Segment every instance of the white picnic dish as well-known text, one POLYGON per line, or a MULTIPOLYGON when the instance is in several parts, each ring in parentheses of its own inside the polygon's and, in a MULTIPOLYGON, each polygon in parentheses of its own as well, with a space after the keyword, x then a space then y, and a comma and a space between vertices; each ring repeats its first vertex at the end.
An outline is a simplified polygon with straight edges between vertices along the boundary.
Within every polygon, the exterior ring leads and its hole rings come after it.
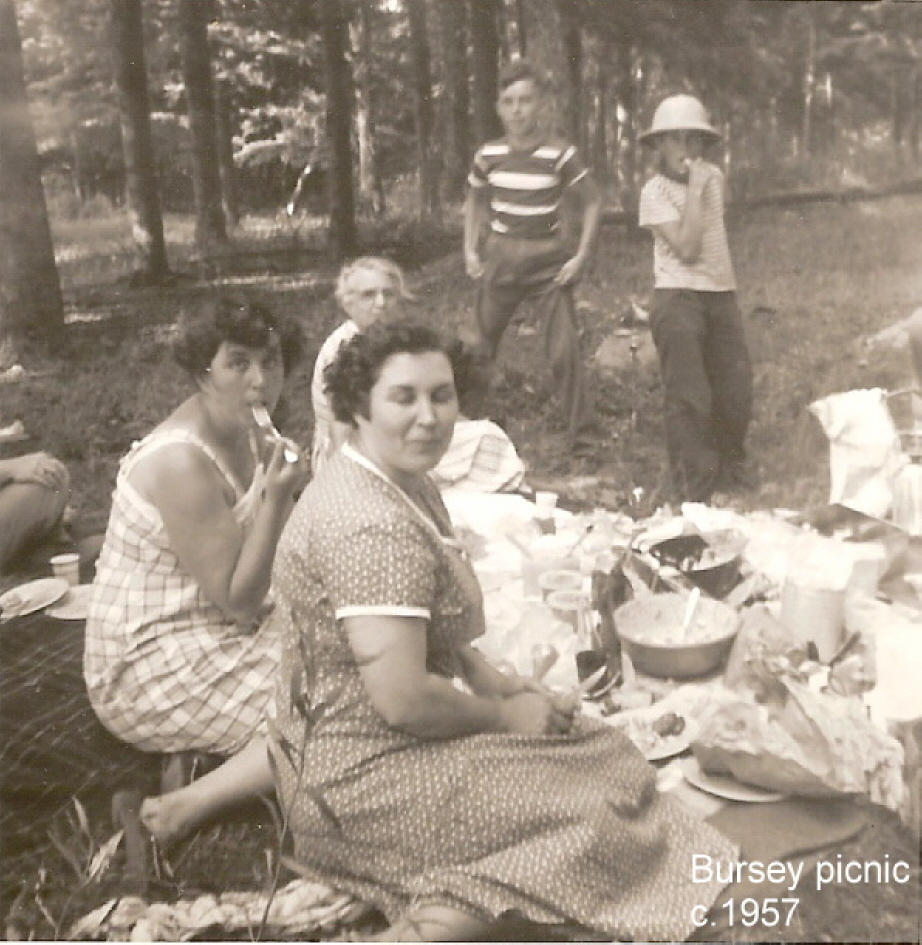
POLYGON ((688 758, 683 765, 683 774, 690 784, 702 791, 725 799, 750 803, 768 803, 781 800, 787 797, 783 793, 745 784, 729 776, 713 774, 703 771, 696 758, 688 758))
POLYGON ((83 620, 87 617, 92 588, 90 584, 69 587, 67 594, 46 610, 48 615, 61 620, 83 620))
POLYGON ((50 577, 34 580, 10 589, 0 596, 0 618, 5 620, 28 615, 49 606, 57 601, 67 593, 69 585, 64 580, 50 577))

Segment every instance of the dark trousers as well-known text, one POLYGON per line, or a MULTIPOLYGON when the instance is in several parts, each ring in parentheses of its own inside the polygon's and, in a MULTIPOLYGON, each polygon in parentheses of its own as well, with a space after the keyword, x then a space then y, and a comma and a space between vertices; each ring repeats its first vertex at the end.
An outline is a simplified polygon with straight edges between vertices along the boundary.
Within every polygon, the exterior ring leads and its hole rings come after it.
POLYGON ((580 354, 572 286, 556 286, 553 280, 563 263, 573 255, 560 239, 521 240, 491 234, 483 251, 485 270, 479 290, 476 311, 480 351, 491 363, 495 360, 502 337, 516 309, 524 300, 533 300, 539 310, 542 345, 551 369, 553 380, 564 407, 569 433, 574 436, 594 424, 596 415, 594 401, 580 354))
POLYGON ((745 461, 745 439, 752 413, 752 368, 735 293, 669 289, 656 289, 651 317, 652 334, 659 358, 664 388, 666 438, 672 474, 681 499, 689 501, 707 501, 717 486, 721 471, 728 472, 745 461))

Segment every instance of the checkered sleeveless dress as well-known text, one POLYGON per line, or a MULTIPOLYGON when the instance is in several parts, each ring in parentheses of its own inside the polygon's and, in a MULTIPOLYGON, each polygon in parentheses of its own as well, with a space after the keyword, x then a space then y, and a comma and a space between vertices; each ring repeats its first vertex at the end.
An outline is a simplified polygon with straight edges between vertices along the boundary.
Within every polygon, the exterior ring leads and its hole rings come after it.
POLYGON ((201 587, 179 564, 157 509, 138 494, 127 479, 140 458, 168 443, 188 442, 205 452, 235 491, 234 515, 245 530, 253 518, 262 488, 263 470, 259 464, 250 487, 245 491, 208 445, 189 431, 157 431, 132 446, 119 470, 105 542, 98 562, 86 629, 84 672, 91 703, 103 724, 121 739, 147 751, 169 752, 195 750, 227 755, 236 753, 261 729, 279 661, 278 636, 270 617, 258 627, 236 625, 204 597, 201 587))

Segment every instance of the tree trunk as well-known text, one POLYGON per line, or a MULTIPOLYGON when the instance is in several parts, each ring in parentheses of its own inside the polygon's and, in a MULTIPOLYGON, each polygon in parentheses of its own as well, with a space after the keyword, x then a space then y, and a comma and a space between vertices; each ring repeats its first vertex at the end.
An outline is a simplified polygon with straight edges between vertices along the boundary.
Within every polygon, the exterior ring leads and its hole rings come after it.
POLYGON ((193 184, 196 216, 195 243, 201 249, 226 244, 227 239, 222 202, 211 64, 207 27, 211 11, 211 3, 206 0, 178 0, 178 18, 182 67, 192 135, 193 171, 193 184))
POLYGON ((561 38, 568 79, 569 95, 567 105, 567 127, 572 142, 584 151, 585 139, 583 113, 583 59, 582 36, 576 8, 575 0, 558 0, 558 14, 561 30, 561 38))
POLYGON ((816 25, 814 11, 811 6, 806 8, 806 50, 803 79, 803 114, 801 135, 802 139, 801 155, 804 160, 809 159, 812 149, 812 133, 816 54, 816 25))
POLYGON ((621 118, 619 130, 619 159, 621 186, 621 203, 623 208, 632 214, 637 209, 639 200, 638 195, 638 105, 639 97, 634 72, 634 62, 635 52, 632 40, 629 36, 622 35, 617 44, 616 64, 618 71, 617 87, 621 108, 621 118))
POLYGON ((608 100, 609 64, 612 54, 611 44, 606 41, 598 48, 596 82, 596 116, 593 146, 593 167, 597 179, 602 186, 606 186, 610 180, 608 144, 608 131, 609 111, 608 100))
POLYGON ((13 0, 0 0, 0 340, 7 343, 15 356, 20 343, 30 340, 50 349, 58 346, 63 339, 63 305, 34 134, 24 79, 21 43, 13 0))
POLYGON ((111 0, 112 36, 126 178, 127 202, 134 240, 140 255, 140 274, 147 283, 161 282, 169 271, 165 244, 159 188, 151 128, 143 32, 141 0, 111 0))
POLYGON ((407 8, 409 17, 412 58, 420 209, 421 219, 437 219, 440 214, 437 163, 434 149, 431 68, 425 0, 408 0, 407 8))
POLYGON ((441 58, 445 93, 443 180, 446 197, 450 200, 458 200, 463 196, 471 153, 469 112, 470 106, 469 82, 467 64, 467 38, 466 5, 455 0, 439 0, 441 58))
POLYGON ((514 0, 515 6, 516 43, 519 56, 525 58, 528 53, 527 26, 525 4, 525 0, 514 0))
POLYGON ((237 176, 233 156, 233 132, 232 109, 227 87, 224 82, 218 81, 215 86, 215 103, 216 137, 220 181, 224 214, 227 227, 232 228, 238 224, 240 215, 237 187, 237 176))
POLYGON ((324 68, 326 92, 326 125, 328 141, 328 165, 327 185, 329 189, 330 218, 329 247, 333 259, 338 262, 356 254, 357 248, 351 138, 351 117, 354 91, 348 58, 349 26, 348 10, 343 0, 325 0, 319 6, 321 34, 324 52, 324 68))
POLYGON ((500 136, 503 131, 495 108, 498 96, 498 70, 499 48, 497 6, 494 0, 469 0, 472 49, 473 96, 473 110, 474 130, 478 144, 500 136))
POLYGON ((375 138, 375 123, 372 85, 370 71, 373 48, 372 41, 376 8, 374 2, 362 0, 358 8, 358 19, 352 28, 353 48, 355 52, 353 69, 354 73, 356 98, 356 128, 359 164, 359 194, 363 203, 371 207, 374 214, 380 216, 386 212, 386 197, 378 159, 375 138))

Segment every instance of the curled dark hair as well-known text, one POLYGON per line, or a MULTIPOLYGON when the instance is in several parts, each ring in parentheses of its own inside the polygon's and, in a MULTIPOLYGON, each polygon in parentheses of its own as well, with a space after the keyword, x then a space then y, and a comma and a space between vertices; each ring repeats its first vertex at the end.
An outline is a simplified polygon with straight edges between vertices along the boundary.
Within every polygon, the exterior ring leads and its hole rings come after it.
POLYGON ((277 315, 264 304, 244 296, 222 294, 209 299, 194 312, 184 315, 180 320, 172 348, 175 361, 194 378, 202 377, 212 362, 221 344, 227 342, 257 349, 268 347, 271 336, 270 332, 276 333, 286 376, 298 362, 302 354, 303 340, 300 323, 288 317, 277 315))
POLYGON ((340 348, 335 359, 324 371, 325 389, 337 421, 354 425, 356 415, 369 419, 370 393, 380 377, 384 363, 393 355, 441 352, 450 360, 454 372, 458 351, 455 345, 429 324, 410 320, 400 320, 393 322, 377 322, 357 334, 340 348))

